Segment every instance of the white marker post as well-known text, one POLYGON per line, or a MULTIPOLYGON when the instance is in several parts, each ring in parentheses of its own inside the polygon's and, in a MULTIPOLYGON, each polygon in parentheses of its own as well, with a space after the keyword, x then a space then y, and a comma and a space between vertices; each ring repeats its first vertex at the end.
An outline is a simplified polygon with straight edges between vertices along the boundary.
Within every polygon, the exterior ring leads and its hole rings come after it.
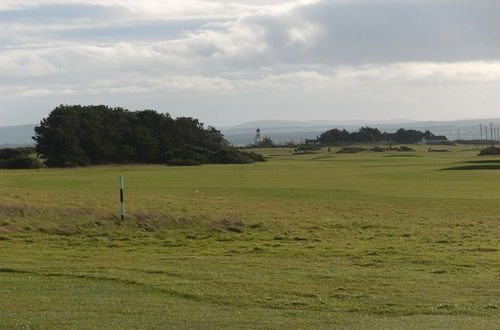
POLYGON ((120 176, 119 182, 120 184, 120 210, 121 220, 123 220, 125 219, 125 215, 124 196, 124 180, 123 176, 120 176))

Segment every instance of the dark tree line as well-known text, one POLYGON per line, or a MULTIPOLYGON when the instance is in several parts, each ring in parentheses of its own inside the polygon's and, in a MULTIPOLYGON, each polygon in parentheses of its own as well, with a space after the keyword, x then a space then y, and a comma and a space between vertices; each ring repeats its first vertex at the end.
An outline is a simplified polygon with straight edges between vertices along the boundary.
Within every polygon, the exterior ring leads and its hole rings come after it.
POLYGON ((421 141, 425 137, 427 138, 435 135, 429 131, 422 132, 417 130, 406 130, 402 128, 395 133, 390 133, 382 132, 376 128, 366 127, 362 127, 356 132, 350 132, 344 129, 341 130, 336 128, 326 131, 320 135, 319 139, 322 144, 353 143, 370 143, 374 142, 403 143, 416 143, 421 141))
POLYGON ((229 145, 220 131, 212 127, 205 128, 197 119, 185 117, 173 118, 167 114, 162 114, 153 110, 131 111, 121 108, 112 108, 102 105, 95 106, 61 105, 53 110, 35 129, 36 150, 46 161, 48 167, 64 167, 119 163, 164 163, 174 165, 191 165, 209 163, 246 163, 263 160, 260 155, 240 151, 229 145))

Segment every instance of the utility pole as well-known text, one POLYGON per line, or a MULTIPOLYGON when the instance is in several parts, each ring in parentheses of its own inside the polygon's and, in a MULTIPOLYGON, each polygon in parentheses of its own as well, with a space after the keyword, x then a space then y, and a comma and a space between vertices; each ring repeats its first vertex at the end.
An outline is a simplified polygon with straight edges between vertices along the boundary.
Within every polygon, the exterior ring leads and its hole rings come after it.
POLYGON ((492 146, 494 146, 493 133, 493 124, 494 123, 490 122, 490 134, 492 146))
POLYGON ((483 136, 482 132, 483 134, 482 127, 482 126, 483 125, 479 124, 480 132, 480 136, 481 148, 483 145, 483 136))

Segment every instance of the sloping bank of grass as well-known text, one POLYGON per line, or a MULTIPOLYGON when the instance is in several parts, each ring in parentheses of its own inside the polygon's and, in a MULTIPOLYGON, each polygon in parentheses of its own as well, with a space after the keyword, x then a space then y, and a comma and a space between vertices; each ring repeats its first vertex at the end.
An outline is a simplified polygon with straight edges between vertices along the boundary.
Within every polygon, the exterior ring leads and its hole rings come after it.
POLYGON ((429 154, 421 150, 416 153, 423 157, 389 158, 377 154, 345 155, 314 161, 320 154, 296 158, 285 150, 268 151, 285 155, 275 162, 240 166, 206 166, 195 168, 169 168, 160 166, 101 167, 67 170, 0 171, 0 293, 3 303, 0 313, 1 324, 8 328, 193 328, 336 328, 477 328, 492 329, 499 323, 498 254, 499 191, 490 189, 498 183, 498 171, 469 171, 465 179, 461 171, 436 171, 463 161, 474 161, 473 153, 459 149, 447 154, 429 154), (127 221, 116 221, 116 180, 122 173, 126 176, 127 221))

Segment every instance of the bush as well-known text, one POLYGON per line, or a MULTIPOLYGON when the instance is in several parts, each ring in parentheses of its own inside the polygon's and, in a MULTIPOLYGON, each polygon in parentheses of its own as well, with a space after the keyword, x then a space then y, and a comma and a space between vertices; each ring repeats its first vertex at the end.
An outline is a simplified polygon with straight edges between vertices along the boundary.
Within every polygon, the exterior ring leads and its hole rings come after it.
POLYGON ((2 160, 0 163, 0 168, 7 169, 38 169, 43 167, 43 164, 37 159, 29 157, 19 157, 15 158, 6 160, 2 160))
POLYGON ((375 147, 371 149, 371 151, 376 152, 385 152, 386 150, 385 148, 379 147, 375 147))
POLYGON ((399 151, 404 152, 412 152, 416 150, 406 146, 401 146, 399 149, 399 151))
POLYGON ((247 156, 251 158, 254 162, 264 162, 266 161, 264 156, 260 154, 253 152, 244 152, 247 156))
POLYGON ((500 155, 500 148, 496 147, 487 147, 489 148, 482 149, 479 154, 480 156, 489 155, 500 155))
POLYGON ((246 164, 254 162, 254 161, 249 154, 233 149, 221 149, 211 155, 211 159, 213 163, 234 164, 246 164))
POLYGON ((301 153, 311 153, 313 152, 321 149, 319 146, 315 145, 299 145, 295 150, 295 152, 296 154, 301 153))
POLYGON ((162 160, 168 165, 178 166, 185 165, 189 166, 214 163, 225 164, 246 164, 255 162, 266 161, 262 155, 252 152, 245 152, 232 147, 228 147, 215 151, 200 147, 187 145, 182 148, 178 148, 167 151, 162 156, 162 160))
POLYGON ((1 149, 0 150, 0 160, 5 160, 12 159, 20 157, 27 157, 31 154, 35 153, 35 149, 33 148, 3 148, 1 149))

